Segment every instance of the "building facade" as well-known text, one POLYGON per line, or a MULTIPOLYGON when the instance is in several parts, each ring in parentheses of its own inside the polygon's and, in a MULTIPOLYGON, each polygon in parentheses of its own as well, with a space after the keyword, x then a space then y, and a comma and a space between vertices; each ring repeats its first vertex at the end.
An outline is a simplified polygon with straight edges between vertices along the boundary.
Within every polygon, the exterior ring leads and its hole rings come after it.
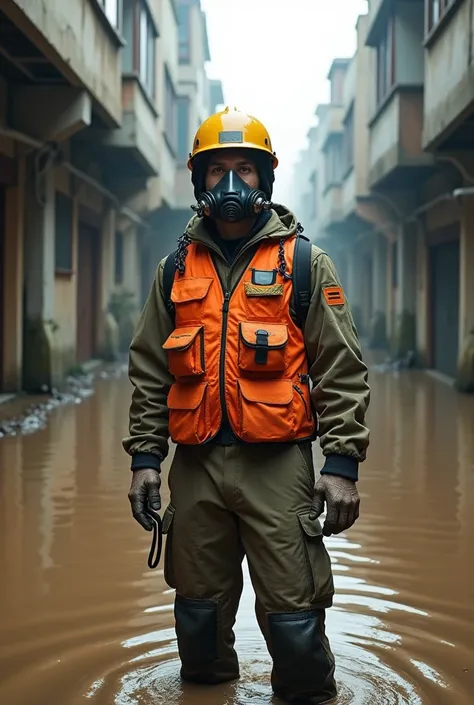
POLYGON ((176 0, 177 23, 177 37, 176 82, 173 109, 168 114, 168 123, 173 126, 173 149, 174 163, 172 187, 170 191, 172 198, 162 201, 161 206, 150 218, 151 227, 142 250, 143 265, 142 292, 142 301, 146 297, 150 285, 154 277, 157 263, 176 248, 177 239, 181 236, 192 214, 191 206, 195 200, 187 161, 197 128, 224 100, 221 81, 208 79, 207 64, 211 58, 208 38, 206 17, 199 0, 176 0))
MULTIPOLYGON (((0 11, 0 395, 24 390, 35 391, 60 385, 69 372, 95 358, 113 356, 126 349, 156 262, 150 262, 150 244, 163 238, 163 215, 180 209, 181 202, 176 188, 180 163, 180 99, 182 94, 180 4, 174 0, 52 0, 45 13, 42 4, 32 0, 5 0, 0 11)), ((189 111, 194 115, 203 115, 202 95, 197 91, 189 93, 189 111)), ((191 32, 205 32, 205 22, 200 9, 190 18, 191 32)), ((193 59, 205 85, 208 53, 193 59)))
POLYGON ((456 381, 457 389, 474 392, 474 69, 470 50, 474 28, 474 19, 468 0, 370 0, 368 14, 360 17, 357 26, 357 50, 350 61, 335 59, 330 73, 331 101, 316 110, 322 160, 322 208, 318 209, 315 240, 334 257, 349 296, 360 332, 372 346, 388 347, 393 357, 401 358, 411 352, 419 364, 456 381))

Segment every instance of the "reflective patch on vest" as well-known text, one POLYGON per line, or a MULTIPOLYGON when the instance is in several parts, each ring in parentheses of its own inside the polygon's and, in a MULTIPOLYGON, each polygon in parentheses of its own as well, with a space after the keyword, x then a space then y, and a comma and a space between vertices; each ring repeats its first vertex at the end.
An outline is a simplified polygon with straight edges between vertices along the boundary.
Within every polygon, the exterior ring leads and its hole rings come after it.
POLYGON ((345 299, 343 291, 341 287, 324 287, 323 292, 326 302, 330 306, 341 305, 345 303, 345 299))
POLYGON ((265 286, 274 285, 276 281, 277 271, 276 269, 270 270, 258 270, 252 267, 252 284, 261 286, 265 286))
POLYGON ((248 297, 280 296, 284 295, 283 294, 283 284, 276 284, 268 286, 261 286, 253 284, 249 282, 245 282, 245 292, 248 297))
POLYGON ((219 144, 239 143, 243 143, 243 131, 220 131, 219 134, 219 144))

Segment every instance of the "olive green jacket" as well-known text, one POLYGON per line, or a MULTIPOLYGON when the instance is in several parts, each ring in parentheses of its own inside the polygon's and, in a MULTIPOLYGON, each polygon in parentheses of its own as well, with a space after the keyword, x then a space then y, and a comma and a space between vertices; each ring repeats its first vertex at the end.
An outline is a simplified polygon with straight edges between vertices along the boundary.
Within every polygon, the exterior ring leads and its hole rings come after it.
MULTIPOLYGON (((312 389, 311 394, 319 425, 318 434, 322 451, 326 458, 324 471, 357 479, 358 463, 364 460, 369 442, 369 431, 364 423, 370 395, 367 367, 363 362, 357 334, 348 304, 328 306, 322 290, 328 286, 341 286, 333 263, 326 253, 313 245, 312 252, 312 295, 304 330, 305 343, 309 360, 312 389)), ((129 436, 123 440, 123 448, 133 457, 132 468, 147 467, 159 467, 159 463, 168 453, 168 418, 167 397, 169 389, 174 380, 168 370, 167 353, 161 348, 175 327, 165 304, 163 290, 163 273, 164 259, 158 267, 155 279, 137 325, 130 348, 129 361, 129 376, 134 388, 130 410, 129 436)), ((271 217, 263 228, 238 253, 230 266, 205 228, 202 219, 193 216, 186 229, 191 240, 205 244, 217 255, 216 264, 221 279, 228 283, 228 290, 232 290, 248 266, 258 243, 268 238, 280 239, 295 234, 296 220, 293 214, 281 206, 274 206, 271 217)))

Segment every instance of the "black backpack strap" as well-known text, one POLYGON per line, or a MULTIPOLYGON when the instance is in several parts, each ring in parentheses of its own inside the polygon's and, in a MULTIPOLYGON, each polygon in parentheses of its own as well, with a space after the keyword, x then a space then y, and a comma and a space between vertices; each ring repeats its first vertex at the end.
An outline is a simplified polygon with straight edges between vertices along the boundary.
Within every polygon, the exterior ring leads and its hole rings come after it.
POLYGON ((163 271, 163 291, 166 308, 174 321, 174 305, 171 299, 171 294, 176 271, 175 259, 177 251, 175 251, 168 255, 165 261, 163 271))
POLYGON ((299 232, 296 239, 294 252, 293 271, 293 288, 295 312, 297 325, 303 330, 305 323, 311 299, 311 270, 312 248, 311 241, 299 232))

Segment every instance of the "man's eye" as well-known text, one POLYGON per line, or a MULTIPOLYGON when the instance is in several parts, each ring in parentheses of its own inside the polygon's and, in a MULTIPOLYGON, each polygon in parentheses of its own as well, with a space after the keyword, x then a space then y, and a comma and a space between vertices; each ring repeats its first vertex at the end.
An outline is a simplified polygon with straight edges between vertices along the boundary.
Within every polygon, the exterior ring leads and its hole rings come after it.
POLYGON ((212 168, 212 173, 220 173, 222 171, 222 167, 217 166, 212 168))

